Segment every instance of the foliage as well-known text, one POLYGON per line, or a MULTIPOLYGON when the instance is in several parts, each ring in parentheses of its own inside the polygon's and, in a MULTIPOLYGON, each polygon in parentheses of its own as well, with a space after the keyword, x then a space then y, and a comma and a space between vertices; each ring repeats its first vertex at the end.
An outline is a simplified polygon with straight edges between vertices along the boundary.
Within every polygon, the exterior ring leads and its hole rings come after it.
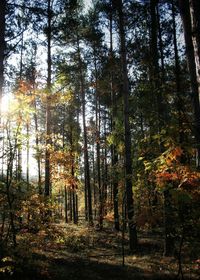
MULTIPOLYGON (((1 50, 0 65, 5 66, 0 71, 0 83, 4 75, 4 95, 9 99, 7 109, 2 105, 0 118, 0 271, 5 274, 37 264, 34 254, 41 250, 66 248, 72 253, 82 252, 93 244, 94 228, 81 228, 65 224, 61 230, 55 223, 72 222, 77 224, 92 218, 97 229, 114 225, 116 230, 122 229, 133 222, 139 231, 160 233, 166 244, 170 237, 176 252, 183 239, 183 246, 189 246, 196 260, 196 270, 199 263, 198 247, 200 229, 199 210, 200 191, 199 150, 199 101, 195 104, 195 96, 193 92, 194 82, 191 83, 191 69, 187 69, 187 62, 184 49, 183 33, 177 1, 96 1, 90 6, 83 9, 84 1, 49 0, 44 3, 37 0, 31 1, 17 0, 12 3, 7 0, 5 39, 0 33, 0 43, 6 41, 5 49, 1 50), (128 73, 127 101, 124 100, 125 77, 128 73), (129 176, 126 171, 128 167, 126 156, 131 154, 129 176), (127 206, 133 197, 134 206, 131 211, 127 211, 127 206), (127 182, 130 177, 128 190, 134 195, 127 195, 127 182), (126 151, 126 138, 129 138, 129 150, 126 151), (45 192, 48 178, 49 193, 45 192), (131 129, 125 132, 128 123, 131 129), (134 214, 130 220, 130 212, 134 214), (122 5, 122 11, 118 8, 122 5)), ((197 66, 199 52, 196 49, 194 65, 197 66)), ((190 31, 193 45, 197 35, 190 31)), ((193 48, 186 47, 186 54, 193 48)), ((192 72, 198 74, 197 68, 192 72)))

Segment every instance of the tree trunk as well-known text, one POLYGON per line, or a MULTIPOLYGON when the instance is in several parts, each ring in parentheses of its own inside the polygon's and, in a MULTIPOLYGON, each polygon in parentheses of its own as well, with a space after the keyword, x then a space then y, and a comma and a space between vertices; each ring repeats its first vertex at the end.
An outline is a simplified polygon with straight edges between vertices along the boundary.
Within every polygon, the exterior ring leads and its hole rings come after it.
POLYGON ((36 152, 36 156, 38 172, 38 191, 40 195, 42 194, 42 190, 41 173, 41 163, 40 156, 39 139, 39 133, 38 124, 37 109, 36 98, 35 96, 33 103, 34 101, 34 111, 35 109, 34 115, 35 131, 35 136, 36 152))
POLYGON ((30 178, 29 174, 29 170, 30 156, 30 139, 29 141, 30 135, 30 129, 28 121, 27 122, 26 126, 27 130, 27 136, 26 134, 27 139, 27 142, 26 147, 27 145, 26 150, 27 160, 26 173, 26 177, 27 183, 29 186, 29 176, 30 178))
POLYGON ((86 212, 86 218, 87 218, 90 225, 93 225, 92 206, 91 188, 90 181, 90 171, 89 164, 88 147, 87 130, 86 123, 85 104, 85 95, 84 82, 82 64, 80 50, 79 42, 79 38, 77 38, 78 57, 79 63, 79 68, 80 82, 82 101, 82 112, 83 128, 84 148, 84 166, 85 194, 85 207, 87 211, 86 212))
POLYGON ((72 201, 72 191, 73 190, 69 189, 69 195, 68 193, 69 203, 69 221, 72 222, 73 216, 72 201))
MULTIPOLYGON (((6 5, 6 0, 2 0, 1 2, 0 17, 0 105, 1 105, 1 103, 3 92, 3 84, 4 80, 3 76, 4 72, 4 65, 5 47, 6 47, 5 42, 5 23, 6 5)), ((0 118, 1 116, 1 111, 0 112, 0 118)), ((1 106, 0 107, 0 111, 1 110, 1 106)))
POLYGON ((47 198, 50 194, 51 190, 51 181, 50 160, 50 151, 51 141, 50 137, 51 131, 51 106, 50 102, 51 88, 51 75, 52 71, 51 69, 52 65, 51 52, 51 44, 52 28, 51 24, 52 20, 51 1, 52 0, 48 0, 48 6, 47 15, 48 19, 47 32, 47 90, 46 111, 46 140, 45 161, 45 191, 44 193, 47 198))
MULTIPOLYGON (((157 106, 158 134, 161 130, 164 124, 165 112, 163 104, 163 95, 161 89, 161 83, 159 67, 159 63, 158 44, 158 30, 159 30, 160 44, 159 43, 160 48, 161 58, 162 59, 161 63, 165 62, 162 56, 163 54, 162 48, 162 44, 161 31, 159 27, 158 29, 158 19, 159 17, 157 13, 157 0, 151 0, 150 3, 151 26, 151 30, 150 35, 151 33, 150 44, 151 66, 150 75, 150 79, 152 87, 152 91, 156 97, 157 106)), ((164 66, 162 63, 162 67, 163 73, 164 76, 164 66)))
POLYGON ((71 169, 71 176, 72 182, 71 186, 72 194, 72 203, 73 217, 73 221, 75 225, 77 223, 76 208, 76 192, 74 180, 75 179, 74 176, 74 163, 73 146, 73 129, 71 125, 70 127, 70 153, 71 169))
MULTIPOLYGON (((158 134, 165 126, 166 121, 167 117, 166 110, 166 106, 164 106, 163 93, 163 88, 165 84, 165 78, 164 59, 162 39, 162 35, 160 25, 158 4, 158 0, 150 0, 151 26, 151 44, 150 42, 151 50, 152 64, 151 81, 153 92, 157 98, 157 103, 158 125, 158 134), (158 41, 159 36, 159 48, 161 56, 161 73, 160 71, 159 64, 158 41)), ((164 193, 164 226, 165 235, 164 244, 164 255, 172 255, 174 250, 173 224, 172 221, 172 204, 170 198, 171 198, 169 190, 167 184, 164 193)), ((160 144, 159 147, 161 153, 165 152, 162 144, 160 144)))
MULTIPOLYGON (((118 231, 120 227, 119 224, 119 218, 118 201, 118 179, 114 170, 113 172, 112 180, 113 186, 113 197, 114 215, 114 225, 116 230, 118 231)), ((112 151, 112 165, 113 169, 116 169, 116 165, 118 161, 118 158, 116 149, 113 144, 112 151)))
MULTIPOLYGON (((17 145, 18 147, 17 168, 16 172, 17 176, 17 180, 19 183, 22 179, 22 141, 21 137, 22 129, 22 120, 21 103, 21 96, 19 96, 18 103, 19 101, 20 108, 18 114, 19 131, 18 143, 17 145)), ((23 74, 23 57, 24 39, 24 32, 22 32, 21 37, 20 55, 20 65, 19 78, 19 82, 18 87, 19 85, 19 90, 20 90, 23 74)), ((22 8, 22 13, 24 12, 22 8)), ((18 94, 21 95, 21 93, 18 94)), ((20 191, 20 186, 19 189, 20 191)))
POLYGON ((67 188, 65 185, 64 190, 65 198, 64 196, 65 200, 64 198, 65 204, 65 223, 68 223, 68 197, 67 192, 67 188))
POLYGON ((75 194, 75 204, 76 218, 76 224, 78 224, 79 217, 78 208, 78 196, 79 195, 75 194))
POLYGON ((2 143, 2 148, 1 163, 1 175, 3 181, 4 174, 4 170, 5 158, 4 153, 6 144, 5 143, 5 132, 4 123, 2 123, 2 130, 1 132, 3 136, 2 143))
MULTIPOLYGON (((111 195, 113 192, 113 197, 111 197, 111 201, 113 201, 114 219, 114 226, 117 231, 118 231, 120 227, 119 224, 119 220, 118 199, 118 179, 116 175, 116 165, 118 161, 118 157, 116 147, 116 145, 112 144, 111 147, 112 167, 113 172, 112 173, 112 186, 111 195)), ((110 78, 110 82, 111 102, 112 109, 111 120, 111 132, 112 134, 115 130, 115 126, 116 106, 116 94, 114 90, 114 72, 113 74, 114 69, 111 69, 110 78)), ((110 29, 110 55, 111 63, 113 63, 113 58, 114 60, 113 53, 113 26, 112 5, 112 1, 110 1, 110 29)))
POLYGON ((164 193, 164 223, 165 233, 164 252, 164 256, 172 256, 174 252, 174 241, 173 222, 173 217, 174 215, 171 202, 172 198, 169 190, 165 190, 164 193))
POLYGON ((131 251, 136 251, 138 243, 137 240, 137 236, 136 223, 134 219, 133 191, 132 190, 132 167, 131 144, 131 135, 129 119, 129 85, 127 69, 126 46, 125 39, 124 22, 123 9, 122 0, 117 1, 117 6, 119 18, 119 32, 121 47, 121 53, 120 51, 121 56, 122 72, 123 90, 124 112, 124 126, 125 140, 124 138, 125 144, 125 157, 124 161, 125 165, 125 178, 126 194, 127 212, 129 232, 129 246, 131 251))
POLYGON ((157 23, 158 29, 159 45, 160 58, 161 62, 161 81, 163 85, 165 81, 165 71, 164 58, 163 43, 162 36, 162 32, 160 24, 160 18, 158 4, 156 8, 157 14, 157 23))
MULTIPOLYGON (((192 100, 194 112, 194 130, 196 142, 197 151, 197 155, 196 166, 199 171, 200 167, 200 149, 199 145, 200 141, 200 114, 199 93, 199 88, 196 69, 197 69, 197 66, 195 62, 195 54, 196 56, 196 62, 198 57, 198 53, 199 52, 195 53, 193 44, 192 27, 192 26, 189 1, 187 0, 179 0, 179 6, 183 24, 185 41, 188 66, 190 76, 191 86, 192 96, 192 100)), ((197 6, 199 7, 199 3, 197 6)))
POLYGON ((190 0, 190 8, 192 27, 192 33, 194 49, 195 58, 196 66, 196 71, 198 83, 199 89, 199 95, 200 93, 200 1, 198 0, 190 0))
POLYGON ((15 218, 13 206, 13 200, 11 196, 11 187, 13 179, 13 169, 14 159, 16 158, 17 152, 17 138, 18 132, 16 132, 14 144, 11 144, 10 134, 10 130, 9 132, 10 127, 6 127, 7 133, 7 137, 9 148, 9 153, 7 162, 6 181, 6 194, 8 206, 8 211, 10 220, 10 224, 12 233, 13 246, 16 247, 17 245, 16 235, 15 218))
POLYGON ((97 215, 97 197, 96 182, 96 175, 95 160, 95 156, 94 149, 95 151, 95 146, 93 145, 92 159, 92 163, 93 177, 93 205, 94 215, 94 219, 96 219, 97 215))
POLYGON ((181 74, 178 50, 177 39, 176 25, 175 10, 174 0, 172 0, 172 18, 173 32, 173 36, 174 54, 175 66, 174 71, 176 86, 176 106, 178 114, 179 134, 179 142, 181 146, 184 141, 183 123, 184 115, 184 106, 183 101, 181 97, 181 74))
POLYGON ((108 196, 107 198, 108 192, 108 163, 107 158, 108 160, 108 155, 106 139, 107 134, 106 125, 106 116, 107 112, 105 110, 105 116, 104 129, 105 141, 104 156, 104 164, 103 181, 103 210, 103 214, 106 215, 107 215, 107 205, 108 196))
POLYGON ((102 229, 103 227, 103 194, 101 178, 100 150, 100 106, 99 95, 97 71, 96 55, 96 51, 94 46, 94 56, 95 76, 95 113, 96 133, 96 152, 97 172, 97 180, 99 196, 99 211, 98 215, 99 221, 99 228, 102 229))
POLYGON ((65 195, 65 223, 68 223, 68 197, 67 192, 67 188, 65 185, 64 189, 65 195))

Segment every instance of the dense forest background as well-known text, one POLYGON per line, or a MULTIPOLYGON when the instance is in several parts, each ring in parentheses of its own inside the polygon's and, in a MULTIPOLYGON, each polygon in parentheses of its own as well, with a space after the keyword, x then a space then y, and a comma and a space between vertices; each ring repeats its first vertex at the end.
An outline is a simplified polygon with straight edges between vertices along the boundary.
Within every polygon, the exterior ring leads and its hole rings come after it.
MULTIPOLYGON (((161 263, 165 261, 171 270, 166 279, 176 278, 198 279, 199 268, 200 240, 200 99, 200 0, 107 0, 103 1, 59 0, 1 0, 0 11, 0 98, 1 102, 0 121, 0 277, 26 279, 51 279, 49 269, 43 262, 68 249, 79 255, 85 250, 91 255, 92 249, 99 258, 120 257, 124 266, 127 260, 129 267, 138 259, 145 264, 144 256, 149 254, 152 269, 149 277, 139 275, 134 279, 153 279, 159 269, 161 274, 156 279, 163 279, 161 263), (110 253, 96 250, 100 243, 104 250, 110 241, 117 250, 110 253), (155 258, 159 260, 158 268, 151 263, 155 258), (54 249, 54 256, 47 255, 54 249)), ((129 274, 123 270, 123 276, 104 274, 101 279, 129 279, 129 274)), ((118 267, 111 268, 103 266, 108 271, 117 271, 118 267)), ((85 279, 95 279, 89 276, 87 266, 85 279)), ((93 265, 96 272, 100 266, 98 259, 98 267, 93 265)), ((70 267, 76 271, 77 263, 70 267)), ((73 274, 70 279, 77 279, 73 274)))

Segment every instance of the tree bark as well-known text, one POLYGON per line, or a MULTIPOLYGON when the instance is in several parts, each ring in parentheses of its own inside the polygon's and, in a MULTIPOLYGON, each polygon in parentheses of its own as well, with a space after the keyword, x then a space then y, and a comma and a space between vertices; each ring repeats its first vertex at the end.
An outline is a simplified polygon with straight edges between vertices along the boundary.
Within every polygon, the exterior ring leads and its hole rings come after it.
MULTIPOLYGON (((160 49, 162 61, 161 61, 163 64, 164 60, 162 56, 163 55, 161 47, 162 47, 162 43, 161 30, 159 30, 158 25, 157 3, 159 1, 155 0, 150 0, 150 6, 151 26, 151 30, 150 35, 151 33, 150 44, 151 65, 150 74, 150 79, 152 87, 152 90, 156 98, 157 105, 158 133, 160 132, 164 124, 165 110, 164 111, 163 100, 163 95, 161 89, 161 83, 159 67, 159 63, 158 44, 158 36, 159 34, 160 44, 160 49)), ((162 65, 163 69, 163 72, 164 70, 164 65, 162 65)))
POLYGON ((120 45, 121 49, 120 53, 121 57, 122 75, 123 87, 124 114, 124 128, 125 156, 124 160, 125 166, 125 180, 126 194, 127 214, 128 218, 129 238, 129 243, 130 251, 136 251, 138 243, 137 240, 137 236, 136 223, 134 219, 134 206, 133 202, 132 179, 132 166, 131 143, 131 133, 129 119, 130 116, 129 111, 129 85, 127 69, 127 61, 126 46, 125 37, 124 22, 123 7, 122 0, 117 0, 117 5, 119 20, 119 27, 120 45))
POLYGON ((75 179, 74 176, 74 163, 73 146, 73 129, 71 125, 70 127, 70 153, 71 169, 71 176, 72 182, 71 186, 72 194, 72 203, 73 217, 73 221, 75 225, 77 223, 76 206, 76 192, 74 180, 75 179))
MULTIPOLYGON (((20 130, 20 134, 18 138, 18 147, 17 168, 16 172, 17 176, 17 180, 19 183, 22 179, 22 142, 21 138, 22 128, 22 113, 20 108, 18 115, 18 119, 20 130)), ((20 55, 20 63, 19 80, 19 90, 20 90, 23 74, 23 57, 24 39, 24 33, 22 30, 21 38, 20 55)), ((21 109, 21 107, 21 95, 20 98, 18 100, 21 109)), ((24 13, 23 9, 22 8, 22 13, 24 13)), ((19 94, 21 94, 20 92, 19 94)))
POLYGON ((48 6, 47 15, 48 19, 47 30, 47 86, 46 115, 46 140, 45 161, 45 195, 47 198, 50 194, 51 190, 51 185, 50 156, 50 151, 51 141, 50 137, 51 131, 51 106, 50 102, 51 88, 51 77, 52 71, 51 66, 52 68, 51 50, 51 46, 52 28, 51 23, 52 25, 52 15, 51 4, 51 0, 48 0, 48 6))
POLYGON ((100 107, 99 94, 97 72, 96 52, 95 47, 94 48, 94 56, 95 76, 95 112, 96 132, 96 153, 97 173, 97 179, 99 198, 99 211, 98 215, 99 221, 99 228, 102 229, 103 227, 103 191, 102 187, 101 176, 100 149, 100 107))
MULTIPOLYGON (((3 86, 4 80, 3 76, 4 72, 4 64, 5 46, 6 48, 5 41, 5 23, 6 5, 6 0, 2 0, 1 2, 0 17, 0 105, 1 103, 3 92, 3 86)), ((0 115, 1 117, 1 113, 0 111, 0 115)))
POLYGON ((193 41, 195 58, 196 66, 196 70, 197 78, 199 89, 199 95, 200 93, 200 1, 198 0, 190 0, 190 9, 192 28, 192 37, 193 41))
MULTIPOLYGON (((198 83, 197 72, 196 73, 197 66, 195 60, 195 54, 193 42, 192 29, 192 25, 191 18, 189 1, 187 0, 179 0, 179 6, 183 24, 185 41, 188 66, 191 84, 191 90, 192 94, 191 94, 194 112, 194 131, 196 142, 197 151, 196 164, 197 169, 200 170, 200 118, 200 114, 199 93, 199 87, 198 83)), ((197 52, 196 54, 196 61, 197 59, 197 52)))
POLYGON ((164 251, 164 256, 172 256, 174 252, 174 241, 173 222, 173 217, 174 215, 171 202, 172 198, 169 190, 166 189, 164 192, 164 224, 165 232, 164 251))
POLYGON ((29 177, 30 179, 29 173, 31 172, 29 172, 30 156, 30 139, 29 141, 30 135, 30 126, 28 122, 28 120, 26 126, 27 132, 26 137, 27 137, 26 152, 27 165, 26 168, 26 178, 28 186, 30 182, 29 177))
MULTIPOLYGON (((113 196, 111 199, 112 203, 113 201, 114 213, 114 226, 117 231, 118 231, 120 227, 119 224, 119 220, 118 199, 118 178, 116 178, 116 165, 118 161, 117 149, 115 144, 112 144, 111 147, 112 167, 113 170, 112 175, 112 184, 111 195, 113 192, 113 196)), ((112 134, 115 130, 115 126, 116 104, 116 94, 114 90, 114 69, 111 69, 110 78, 110 82, 111 102, 112 109, 111 118, 111 130, 112 134)), ((109 16, 110 26, 110 56, 111 62, 112 64, 114 59, 113 52, 113 17, 112 12, 113 8, 112 5, 112 1, 110 1, 110 12, 109 16)))
MULTIPOLYGON (((158 134, 165 126, 166 120, 167 122, 166 106, 164 106, 163 93, 163 88, 165 84, 165 78, 164 59, 162 39, 162 35, 160 25, 159 15, 158 2, 157 0, 151 0, 150 3, 151 27, 151 39, 150 43, 152 62, 151 81, 153 93, 156 95, 157 101, 158 128, 158 134), (161 71, 159 65, 158 41, 159 37, 159 48, 161 56, 161 71)), ((164 255, 172 255, 174 250, 173 224, 172 221, 172 206, 170 192, 168 189, 168 185, 166 184, 163 198, 164 200, 164 205, 163 209, 164 215, 164 230, 165 234, 164 245, 164 255)), ((159 144, 159 149, 162 154, 164 152, 164 148, 162 144, 159 144)))
POLYGON ((172 7, 172 17, 173 35, 174 55, 175 65, 174 72, 176 84, 176 106, 178 114, 179 132, 179 142, 181 146, 184 141, 184 137, 183 128, 182 122, 183 124, 183 118, 184 106, 183 101, 181 97, 181 73, 179 57, 178 50, 177 37, 176 26, 175 7, 174 0, 171 1, 172 7))
POLYGON ((67 188, 65 185, 64 190, 65 198, 64 196, 65 200, 64 198, 65 204, 65 206, 64 204, 65 208, 65 223, 68 223, 68 197, 67 192, 67 188))
POLYGON ((36 151, 37 166, 38 170, 38 190, 40 196, 42 193, 42 189, 41 172, 41 161, 40 156, 39 139, 39 131, 38 124, 37 109, 36 98, 35 96, 33 103, 34 101, 34 111, 35 109, 34 115, 35 131, 35 135, 36 151))
POLYGON ((88 152, 88 147, 87 130, 86 123, 85 102, 85 95, 84 82, 82 64, 80 50, 79 42, 79 38, 77 38, 78 59, 79 67, 80 83, 82 102, 82 112, 83 128, 84 148, 84 170, 85 190, 85 202, 86 214, 86 218, 91 226, 92 224, 93 226, 92 204, 91 190, 90 177, 89 159, 88 152))

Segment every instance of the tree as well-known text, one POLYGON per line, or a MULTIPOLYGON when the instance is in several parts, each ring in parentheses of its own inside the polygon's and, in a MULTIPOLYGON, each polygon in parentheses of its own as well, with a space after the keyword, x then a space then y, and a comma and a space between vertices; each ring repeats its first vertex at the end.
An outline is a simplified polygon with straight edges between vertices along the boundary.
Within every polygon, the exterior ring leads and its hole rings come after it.
MULTIPOLYGON (((103 106, 109 111, 108 117, 110 120, 110 134, 111 138, 116 138, 113 136, 117 134, 116 123, 117 119, 121 118, 117 112, 117 92, 120 97, 118 81, 119 76, 119 61, 115 54, 113 46, 113 42, 114 24, 115 14, 112 3, 112 0, 111 0, 107 2, 98 2, 96 9, 102 13, 103 21, 105 17, 108 21, 108 28, 105 23, 105 25, 108 29, 109 35, 108 53, 106 59, 104 54, 104 60, 105 60, 102 64, 102 73, 100 79, 101 87, 101 91, 105 92, 103 97, 102 95, 103 106)), ((118 154, 116 141, 112 140, 110 145, 111 161, 112 165, 111 170, 111 188, 112 200, 114 215, 114 225, 116 230, 119 230, 120 226, 119 224, 119 220, 118 185, 117 167, 118 159, 118 154)))
POLYGON ((51 82, 52 67, 51 50, 52 30, 52 15, 53 17, 52 11, 51 4, 52 6, 51 0, 48 0, 47 17, 47 34, 46 32, 47 39, 47 92, 46 113, 46 136, 45 165, 45 194, 48 198, 51 192, 51 182, 50 157, 50 153, 51 141, 50 137, 51 131, 51 105, 50 101, 51 97, 51 86, 52 80, 51 82))
MULTIPOLYGON (((190 2, 190 9, 192 28, 192 33, 194 50, 196 67, 196 71, 198 83, 199 86, 200 76, 200 4, 198 0, 193 0, 191 1, 190 2)), ((199 87, 199 93, 200 91, 200 85, 199 87)))
POLYGON ((86 24, 86 30, 84 34, 85 39, 89 45, 91 50, 92 64, 94 64, 89 67, 92 67, 92 75, 91 79, 93 80, 94 105, 95 111, 95 132, 96 160, 97 176, 97 180, 99 199, 99 207, 98 211, 99 221, 99 226, 101 230, 103 226, 103 218, 104 198, 103 183, 101 165, 101 128, 102 124, 101 115, 101 90, 99 84, 99 79, 101 68, 102 44, 102 34, 98 27, 98 16, 95 11, 91 11, 88 16, 88 21, 86 24))
POLYGON ((133 191, 132 190, 132 168, 131 145, 131 135, 129 119, 129 85, 127 69, 127 60, 125 34, 124 26, 124 22, 123 5, 121 0, 116 0, 118 1, 113 1, 117 9, 119 21, 119 29, 120 45, 121 49, 120 50, 121 60, 123 89, 124 123, 124 133, 125 155, 124 161, 125 167, 125 179, 126 195, 127 211, 129 231, 129 240, 130 250, 133 251, 137 249, 137 236, 136 223, 134 219, 133 191))
MULTIPOLYGON (((1 103, 3 92, 2 94, 3 89, 3 85, 4 77, 3 79, 4 71, 4 67, 5 49, 6 48, 5 41, 5 24, 6 6, 6 0, 2 0, 4 1, 1 1, 0 19, 0 103, 1 103)), ((0 114, 1 116, 1 111, 0 114)))
MULTIPOLYGON (((114 89, 114 67, 112 67, 114 62, 113 41, 113 24, 112 5, 112 1, 110 1, 109 6, 109 22, 110 42, 110 61, 111 65, 110 78, 110 90, 112 106, 111 111, 112 109, 111 122, 111 132, 115 132, 116 122, 116 111, 117 113, 116 106, 116 93, 114 89)), ((120 226, 119 225, 119 220, 118 199, 118 182, 116 176, 116 172, 114 172, 112 179, 113 189, 113 198, 114 216, 114 220, 115 230, 119 230, 120 226)), ((115 170, 118 161, 118 157, 116 145, 113 143, 111 148, 112 160, 112 168, 115 170)))
MULTIPOLYGON (((199 93, 199 84, 198 77, 199 73, 198 70, 199 52, 198 47, 199 49, 198 42, 199 34, 198 29, 196 25, 199 21, 198 18, 198 14, 196 18, 196 12, 194 12, 193 17, 193 23, 191 17, 189 1, 187 0, 185 1, 179 0, 179 4, 180 12, 183 24, 185 41, 188 66, 189 74, 190 74, 191 90, 192 94, 191 95, 194 113, 194 123, 193 127, 196 141, 197 155, 196 159, 197 159, 196 165, 198 170, 200 169, 200 149, 199 145, 200 141, 200 114, 199 93), (194 42, 196 42, 195 50, 193 43, 193 27, 196 31, 194 37, 194 42), (194 59, 196 55, 196 60, 194 59)), ((199 5, 196 1, 192 2, 192 7, 196 6, 198 12, 199 5)))
POLYGON ((72 0, 68 2, 64 3, 65 18, 62 19, 60 27, 62 31, 61 38, 64 39, 65 44, 70 45, 73 47, 72 57, 75 59, 73 63, 77 72, 76 73, 79 95, 82 111, 83 142, 84 166, 84 176, 85 198, 85 216, 90 225, 93 225, 92 205, 91 185, 90 170, 89 160, 88 145, 87 121, 86 118, 86 82, 85 77, 86 73, 85 64, 82 57, 84 55, 82 46, 83 40, 83 29, 84 31, 83 17, 81 16, 81 12, 82 6, 80 1, 73 2, 72 0), (70 29, 68 28, 70 25, 70 29))

